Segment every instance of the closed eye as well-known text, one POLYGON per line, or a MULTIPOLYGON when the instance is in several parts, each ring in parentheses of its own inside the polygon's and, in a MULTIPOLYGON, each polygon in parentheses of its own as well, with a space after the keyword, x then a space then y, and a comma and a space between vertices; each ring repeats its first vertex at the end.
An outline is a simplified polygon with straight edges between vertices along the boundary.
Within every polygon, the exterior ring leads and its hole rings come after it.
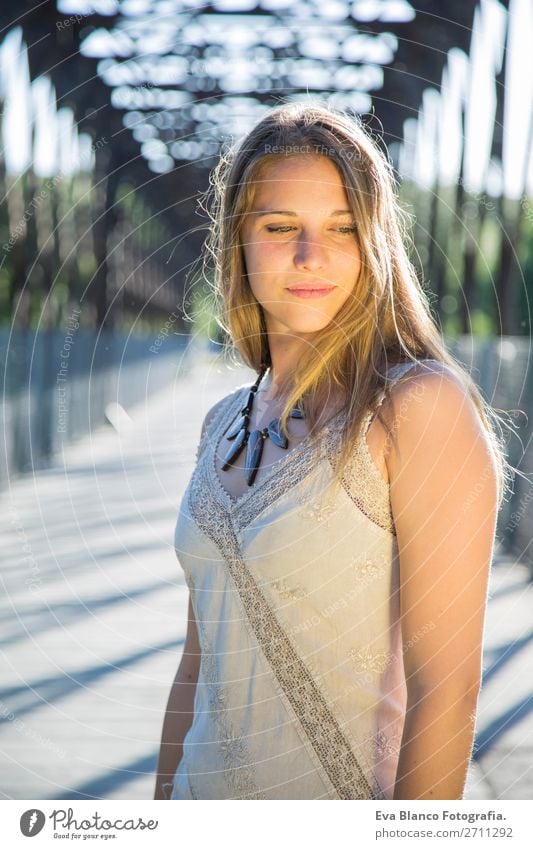
MULTIPOLYGON (((286 225, 277 226, 267 225, 265 229, 269 232, 276 232, 285 233, 296 229, 296 228, 286 225)), ((351 226, 345 226, 337 228, 332 228, 335 232, 339 232, 343 234, 348 234, 355 233, 356 229, 355 225, 351 226)))

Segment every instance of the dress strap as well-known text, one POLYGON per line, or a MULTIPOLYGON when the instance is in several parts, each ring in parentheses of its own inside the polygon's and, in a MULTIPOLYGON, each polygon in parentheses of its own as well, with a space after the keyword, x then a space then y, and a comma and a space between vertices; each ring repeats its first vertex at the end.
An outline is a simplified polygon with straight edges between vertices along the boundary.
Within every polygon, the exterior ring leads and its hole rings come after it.
POLYGON ((363 428, 363 433, 365 436, 371 424, 378 412, 383 402, 389 393, 392 387, 415 366, 424 363, 437 361, 428 358, 406 362, 396 364, 390 367, 387 372, 386 383, 385 387, 380 391, 376 403, 371 410, 367 413, 363 428))

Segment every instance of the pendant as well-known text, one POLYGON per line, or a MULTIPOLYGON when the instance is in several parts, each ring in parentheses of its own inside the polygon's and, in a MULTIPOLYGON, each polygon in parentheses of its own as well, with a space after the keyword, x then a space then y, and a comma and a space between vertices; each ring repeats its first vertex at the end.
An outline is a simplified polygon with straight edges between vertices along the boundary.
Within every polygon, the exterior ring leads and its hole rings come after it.
POLYGON ((271 421, 268 426, 268 434, 275 445, 285 450, 288 446, 288 441, 287 437, 283 434, 280 428, 280 419, 278 418, 271 421))
POLYGON ((260 462, 263 450, 263 444, 267 434, 263 431, 255 430, 250 433, 247 445, 245 464, 245 475, 249 486, 252 485, 256 475, 260 462))
POLYGON ((249 419, 247 415, 241 415, 234 425, 231 428, 226 435, 226 439, 231 440, 235 438, 243 428, 246 429, 248 424, 249 419))
POLYGON ((224 459, 222 466, 222 470, 227 470, 233 461, 238 457, 248 440, 248 432, 245 427, 239 433, 237 437, 229 449, 224 459))

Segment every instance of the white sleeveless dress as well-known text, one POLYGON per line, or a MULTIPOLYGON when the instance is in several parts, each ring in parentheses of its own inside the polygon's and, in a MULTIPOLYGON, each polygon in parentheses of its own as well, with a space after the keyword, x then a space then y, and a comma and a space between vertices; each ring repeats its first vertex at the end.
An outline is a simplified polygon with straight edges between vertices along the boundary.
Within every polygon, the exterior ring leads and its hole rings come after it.
MULTIPOLYGON (((213 417, 199 446, 197 465, 181 502, 175 533, 175 547, 191 594, 201 648, 201 662, 195 697, 193 722, 184 740, 183 755, 174 776, 170 799, 392 799, 407 699, 399 618, 399 559, 387 485, 372 459, 365 436, 376 409, 369 411, 340 487, 333 477, 343 412, 276 462, 267 476, 236 499, 225 491, 215 471, 215 451, 226 430, 245 404, 248 384, 229 395, 213 417)), ((389 387, 413 366, 411 362, 389 368, 389 387)))

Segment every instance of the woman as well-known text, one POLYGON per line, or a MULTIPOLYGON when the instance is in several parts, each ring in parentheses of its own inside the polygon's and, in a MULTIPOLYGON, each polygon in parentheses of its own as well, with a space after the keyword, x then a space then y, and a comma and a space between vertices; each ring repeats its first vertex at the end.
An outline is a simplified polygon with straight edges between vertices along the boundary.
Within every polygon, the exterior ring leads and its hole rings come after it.
POLYGON ((205 417, 195 470, 181 504, 175 544, 190 590, 187 639, 164 721, 155 799, 461 799, 471 750, 480 680, 484 614, 498 508, 504 492, 506 463, 491 420, 492 412, 466 373, 446 351, 405 250, 391 166, 357 119, 318 103, 290 103, 272 109, 215 171, 212 237, 207 247, 214 260, 222 323, 243 361, 259 374, 254 386, 242 386, 216 404, 205 417))

